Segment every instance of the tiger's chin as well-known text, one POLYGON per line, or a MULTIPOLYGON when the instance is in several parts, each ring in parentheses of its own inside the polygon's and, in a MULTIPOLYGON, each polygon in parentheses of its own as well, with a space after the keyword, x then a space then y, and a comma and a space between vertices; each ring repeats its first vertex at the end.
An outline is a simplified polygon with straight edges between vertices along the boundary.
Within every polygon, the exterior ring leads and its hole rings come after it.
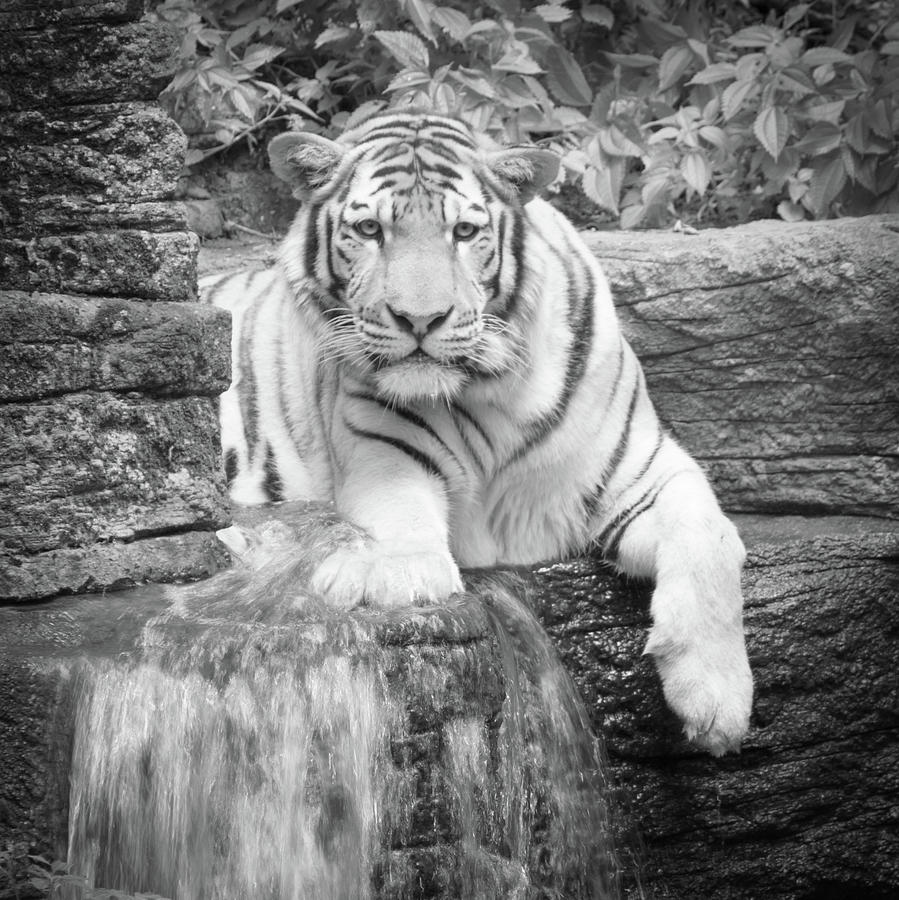
POLYGON ((465 373, 454 367, 418 359, 401 361, 377 371, 373 377, 378 394, 392 403, 401 404, 424 401, 435 402, 439 400, 448 401, 459 394, 468 379, 465 373))

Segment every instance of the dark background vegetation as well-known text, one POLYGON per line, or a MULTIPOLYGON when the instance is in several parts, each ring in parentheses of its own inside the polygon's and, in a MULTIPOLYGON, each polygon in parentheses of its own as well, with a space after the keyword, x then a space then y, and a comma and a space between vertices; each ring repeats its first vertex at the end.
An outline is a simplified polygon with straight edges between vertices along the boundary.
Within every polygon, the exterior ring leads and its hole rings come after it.
POLYGON ((891 1, 825 0, 799 4, 768 0, 613 0, 604 4, 574 0, 449 0, 165 0, 154 13, 182 29, 181 68, 162 98, 192 139, 189 165, 241 146, 255 154, 274 133, 292 127, 333 135, 374 108, 412 103, 460 114, 501 141, 539 141, 562 152, 564 181, 590 199, 593 221, 614 222, 625 228, 670 225, 679 218, 694 224, 726 224, 766 217, 796 220, 899 210, 897 143, 899 122, 899 12, 891 1))

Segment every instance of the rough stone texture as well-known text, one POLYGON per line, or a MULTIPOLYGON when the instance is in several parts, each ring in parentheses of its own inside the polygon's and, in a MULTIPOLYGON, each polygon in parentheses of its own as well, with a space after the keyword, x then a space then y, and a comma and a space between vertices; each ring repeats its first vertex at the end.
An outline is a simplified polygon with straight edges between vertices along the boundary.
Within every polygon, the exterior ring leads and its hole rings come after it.
MULTIPOLYGON (((857 897, 885 900, 899 895, 899 676, 894 661, 899 627, 899 528, 882 521, 840 518, 783 520, 760 517, 738 521, 750 550, 745 580, 747 634, 758 689, 753 724, 741 755, 715 760, 694 750, 682 738, 673 715, 666 710, 651 662, 641 655, 647 624, 648 587, 619 579, 594 558, 534 569, 527 577, 528 593, 577 683, 607 746, 615 777, 624 852, 647 898, 814 900, 857 897)), ((0 610, 0 786, 0 841, 15 838, 45 849, 61 838, 65 799, 51 765, 66 745, 65 718, 48 715, 61 684, 53 666, 82 653, 113 653, 132 644, 144 619, 159 609, 161 596, 138 592, 0 610)), ((422 887, 415 896, 458 897, 435 880, 457 838, 432 779, 440 751, 439 726, 456 717, 475 715, 494 722, 498 704, 495 651, 486 644, 477 600, 461 620, 458 608, 396 611, 385 624, 362 609, 349 615, 358 628, 376 626, 379 641, 394 657, 389 677, 407 685, 413 726, 407 745, 396 750, 397 765, 414 766, 420 788, 412 815, 414 840, 392 847, 393 873, 381 896, 395 896, 406 868, 422 887), (435 668, 423 678, 422 661, 435 668)), ((469 575, 476 592, 483 576, 469 575)))
POLYGON ((143 16, 146 4, 144 0, 0 0, 0 31, 6 32, 13 29, 35 29, 53 25, 61 26, 71 22, 83 25, 96 22, 114 23, 136 21, 143 16))
POLYGON ((169 23, 144 21, 114 25, 80 24, 72 19, 65 27, 25 28, 14 22, 0 42, 0 72, 9 109, 57 108, 79 104, 154 99, 165 86, 177 65, 178 31, 169 23))
POLYGON ((27 225, 29 208, 50 210, 56 205, 87 202, 91 204, 134 203, 171 199, 181 170, 186 146, 186 138, 165 112, 152 102, 130 102, 71 107, 59 110, 33 110, 8 114, 0 120, 0 163, 6 176, 1 191, 9 226, 27 225))
POLYGON ((155 300, 196 300, 193 278, 199 241, 193 233, 156 233, 123 229, 113 232, 89 232, 72 235, 57 235, 20 240, 0 240, 0 282, 8 289, 58 291, 98 295, 129 296, 155 300))
POLYGON ((11 597, 17 600, 38 600, 65 594, 120 590, 149 582, 170 583, 203 579, 228 566, 231 560, 220 541, 209 531, 187 531, 183 533, 141 538, 130 542, 118 540, 94 543, 85 547, 66 547, 28 554, 0 551, 0 600, 11 597))
POLYGON ((229 342, 230 316, 212 307, 106 298, 96 299, 54 294, 31 294, 9 291, 0 298, 0 402, 19 402, 79 391, 135 391, 164 396, 195 395, 217 396, 230 385, 229 342))
POLYGON ((10 600, 136 584, 151 578, 202 577, 226 562, 210 531, 227 523, 229 513, 220 461, 214 396, 229 382, 229 318, 189 303, 140 303, 194 300, 198 238, 188 231, 185 207, 171 202, 182 168, 186 139, 154 101, 176 65, 178 38, 172 27, 145 16, 145 3, 131 0, 50 0, 46 4, 0 0, 0 168, 4 173, 0 201, 0 598, 10 600))
POLYGON ((224 476, 220 471, 216 400, 202 397, 158 399, 136 394, 121 395, 110 392, 83 392, 21 404, 10 403, 3 406, 3 429, 0 433, 0 457, 3 461, 0 489, 0 538, 7 553, 34 553, 50 549, 84 545, 98 541, 123 540, 189 529, 214 529, 228 523, 228 509, 224 476))
POLYGON ((742 511, 869 514, 895 517, 899 478, 896 423, 899 418, 899 276, 899 216, 887 216, 798 224, 764 222, 695 234, 605 232, 587 237, 612 282, 620 316, 645 369, 651 396, 672 432, 706 467, 726 508, 742 511))
POLYGON ((752 727, 741 754, 714 761, 696 752, 681 738, 675 717, 666 710, 649 659, 639 657, 645 640, 647 587, 614 588, 591 560, 579 560, 538 571, 533 595, 542 618, 604 736, 623 793, 622 802, 643 841, 642 880, 650 897, 821 899, 859 897, 888 899, 899 895, 899 679, 894 657, 899 628, 899 528, 889 523, 850 518, 780 519, 737 519, 750 550, 744 582, 749 653, 757 685, 752 727))

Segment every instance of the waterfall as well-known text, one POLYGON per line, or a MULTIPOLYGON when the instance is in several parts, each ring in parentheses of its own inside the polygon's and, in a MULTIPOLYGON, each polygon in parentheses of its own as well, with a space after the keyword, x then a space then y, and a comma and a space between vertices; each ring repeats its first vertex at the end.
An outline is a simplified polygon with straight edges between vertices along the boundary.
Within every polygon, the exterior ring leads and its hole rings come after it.
POLYGON ((349 527, 320 510, 288 504, 267 510, 268 519, 252 529, 242 564, 202 584, 170 588, 167 608, 145 625, 138 648, 109 659, 83 663, 80 672, 70 783, 69 870, 86 877, 87 884, 184 900, 351 900, 369 898, 617 898, 619 874, 612 845, 608 786, 601 753, 570 680, 553 654, 549 640, 517 596, 522 590, 499 575, 471 576, 471 593, 444 604, 392 610, 333 610, 305 590, 310 569, 331 546, 352 536, 349 527))

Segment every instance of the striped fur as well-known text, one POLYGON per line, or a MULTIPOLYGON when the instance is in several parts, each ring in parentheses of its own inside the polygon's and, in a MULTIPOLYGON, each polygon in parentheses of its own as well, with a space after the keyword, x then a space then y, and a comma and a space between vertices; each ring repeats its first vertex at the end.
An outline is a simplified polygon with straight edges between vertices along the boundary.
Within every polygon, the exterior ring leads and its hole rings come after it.
POLYGON ((669 702, 684 721, 687 734, 717 754, 737 745, 747 726, 753 690, 742 635, 740 580, 743 548, 697 465, 659 426, 638 360, 620 333, 606 278, 567 219, 533 195, 555 173, 557 162, 543 150, 491 148, 457 120, 413 112, 392 112, 374 117, 333 142, 307 135, 281 135, 270 148, 273 167, 304 200, 274 269, 206 280, 206 299, 233 311, 233 384, 221 401, 224 449, 234 500, 245 504, 277 499, 329 499, 370 538, 327 559, 315 575, 315 585, 339 603, 408 601, 413 595, 437 600, 462 587, 457 565, 534 564, 596 547, 624 572, 656 579, 650 643, 669 702))

